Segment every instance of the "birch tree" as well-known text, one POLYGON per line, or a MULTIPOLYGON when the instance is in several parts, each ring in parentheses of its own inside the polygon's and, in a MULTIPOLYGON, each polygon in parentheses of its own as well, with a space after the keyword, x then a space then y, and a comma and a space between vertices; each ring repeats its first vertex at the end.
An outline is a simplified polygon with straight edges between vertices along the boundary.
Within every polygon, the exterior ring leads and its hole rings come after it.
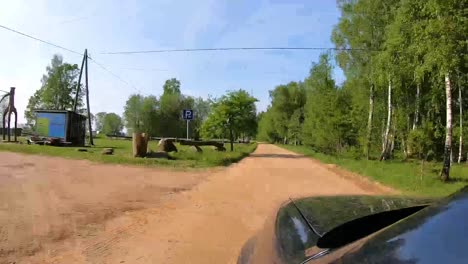
POLYGON ((459 113, 459 148, 458 159, 458 163, 461 163, 462 159, 463 147, 463 109, 462 92, 460 82, 460 77, 459 75, 458 82, 458 93, 459 113))
POLYGON ((387 119, 384 137, 383 149, 380 158, 380 160, 385 160, 389 158, 389 149, 390 151, 389 140, 390 129, 392 122, 392 110, 393 106, 392 101, 392 81, 389 77, 388 85, 387 98, 388 98, 387 115, 387 119))
POLYGON ((375 87, 374 70, 375 66, 373 60, 377 53, 377 51, 382 49, 385 35, 385 29, 393 15, 391 11, 393 6, 399 0, 390 0, 386 1, 376 0, 362 0, 358 1, 338 0, 338 6, 341 11, 341 17, 339 22, 335 27, 332 34, 332 40, 337 48, 342 49, 337 52, 336 56, 339 65, 344 71, 348 79, 359 78, 365 78, 367 83, 369 103, 368 111, 367 124, 365 135, 366 140, 365 147, 366 159, 370 159, 370 151, 372 140, 375 100, 375 87))

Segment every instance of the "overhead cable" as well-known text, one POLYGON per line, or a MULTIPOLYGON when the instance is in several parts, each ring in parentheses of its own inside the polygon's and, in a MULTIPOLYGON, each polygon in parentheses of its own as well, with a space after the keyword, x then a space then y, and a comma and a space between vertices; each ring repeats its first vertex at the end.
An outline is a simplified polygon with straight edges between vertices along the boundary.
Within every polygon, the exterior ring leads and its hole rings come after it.
MULTIPOLYGON (((16 30, 2 25, 0 25, 0 28, 2 28, 15 33, 26 37, 46 44, 75 54, 82 56, 84 56, 84 54, 53 43, 48 41, 44 40, 38 38, 22 32, 16 30)), ((95 60, 88 56, 88 57, 91 61, 110 74, 119 80, 124 83, 141 93, 141 91, 140 90, 136 88, 128 82, 123 79, 119 76, 111 71, 106 67, 95 60)))
POLYGON ((148 50, 126 51, 104 52, 99 54, 114 55, 136 54, 159 53, 186 52, 192 52, 215 51, 229 51, 244 50, 248 51, 263 50, 263 51, 268 50, 290 50, 288 51, 295 50, 326 50, 349 51, 375 51, 377 50, 361 49, 342 48, 324 47, 222 47, 220 48, 203 48, 171 49, 148 50))
POLYGON ((14 29, 1 25, 0 24, 0 28, 2 28, 15 33, 29 38, 34 40, 39 41, 46 44, 56 47, 75 54, 83 56, 85 54, 69 49, 64 47, 53 43, 45 40, 40 39, 25 33, 20 32, 14 29))
POLYGON ((108 73, 116 78, 127 85, 134 89, 140 93, 141 93, 141 90, 140 90, 130 83, 122 78, 121 77, 110 70, 102 64, 98 62, 90 57, 88 57, 91 61, 92 62, 108 73))

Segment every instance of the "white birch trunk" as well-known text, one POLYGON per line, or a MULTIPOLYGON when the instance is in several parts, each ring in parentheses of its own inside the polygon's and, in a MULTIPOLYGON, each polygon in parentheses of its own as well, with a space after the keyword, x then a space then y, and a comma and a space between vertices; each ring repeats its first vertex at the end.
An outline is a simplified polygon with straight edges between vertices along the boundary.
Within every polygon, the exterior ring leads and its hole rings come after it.
POLYGON ((415 114, 413 124, 412 130, 416 129, 417 126, 419 122, 419 116, 420 98, 420 85, 418 82, 416 89, 416 103, 415 114))
MULTIPOLYGON (((392 124, 392 127, 391 140, 389 153, 388 157, 389 155, 390 158, 394 156, 393 155, 395 144, 395 139, 397 131, 396 130, 396 125, 394 121, 392 124)), ((392 117, 394 120, 394 113, 392 113, 392 117)))
POLYGON ((388 91, 388 106, 387 121, 386 128, 384 136, 384 140, 383 149, 380 159, 380 160, 384 160, 388 158, 389 144, 389 136, 391 124, 392 114, 392 84, 391 80, 389 80, 388 91))
POLYGON ((384 119, 382 119, 382 126, 381 124, 382 130, 381 136, 382 142, 382 152, 385 148, 385 131, 386 127, 385 125, 386 123, 384 119))
POLYGON ((374 84, 371 84, 370 90, 369 101, 369 114, 368 119, 367 134, 367 138, 366 157, 368 161, 370 157, 370 153, 372 134, 372 124, 373 120, 374 104, 374 84))
POLYGON ((451 161, 452 139, 452 106, 451 89, 451 85, 449 73, 445 73, 445 81, 446 103, 446 133, 444 153, 444 161, 442 170, 440 176, 442 181, 447 181, 449 178, 451 161))
POLYGON ((459 107, 460 123, 460 127, 459 148, 458 159, 458 163, 461 163, 462 158, 463 144, 463 113, 462 98, 462 94, 461 87, 462 86, 458 85, 459 95, 458 93, 459 99, 458 97, 459 103, 459 107))

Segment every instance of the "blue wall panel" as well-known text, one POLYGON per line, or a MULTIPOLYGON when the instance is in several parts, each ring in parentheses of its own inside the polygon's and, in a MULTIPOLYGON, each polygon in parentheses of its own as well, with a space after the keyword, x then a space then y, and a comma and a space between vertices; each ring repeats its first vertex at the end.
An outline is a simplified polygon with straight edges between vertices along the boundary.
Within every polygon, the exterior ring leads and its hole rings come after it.
POLYGON ((49 124, 48 135, 45 135, 51 137, 65 138, 66 136, 66 113, 37 113, 37 118, 46 118, 49 120, 49 124))

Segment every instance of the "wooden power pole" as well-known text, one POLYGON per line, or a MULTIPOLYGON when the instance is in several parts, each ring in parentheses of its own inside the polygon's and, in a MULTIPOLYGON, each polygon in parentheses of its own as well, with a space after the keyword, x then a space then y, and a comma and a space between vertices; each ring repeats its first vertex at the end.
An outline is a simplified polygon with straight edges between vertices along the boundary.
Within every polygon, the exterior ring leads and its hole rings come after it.
POLYGON ((75 99, 73 107, 73 112, 76 112, 78 103, 78 100, 80 92, 81 82, 83 71, 84 69, 85 73, 85 83, 86 95, 87 113, 88 125, 90 141, 90 145, 94 145, 92 131, 92 124, 90 107, 89 100, 89 93, 88 72, 88 56, 87 49, 85 49, 85 50, 81 66, 80 71, 79 77, 77 85, 75 99))
POLYGON ((88 124, 90 139, 90 145, 94 145, 92 131, 92 124, 89 99, 89 94, 88 75, 88 56, 87 49, 85 49, 85 59, 86 57, 85 64, 85 76, 86 94, 87 107, 88 119, 88 124))

